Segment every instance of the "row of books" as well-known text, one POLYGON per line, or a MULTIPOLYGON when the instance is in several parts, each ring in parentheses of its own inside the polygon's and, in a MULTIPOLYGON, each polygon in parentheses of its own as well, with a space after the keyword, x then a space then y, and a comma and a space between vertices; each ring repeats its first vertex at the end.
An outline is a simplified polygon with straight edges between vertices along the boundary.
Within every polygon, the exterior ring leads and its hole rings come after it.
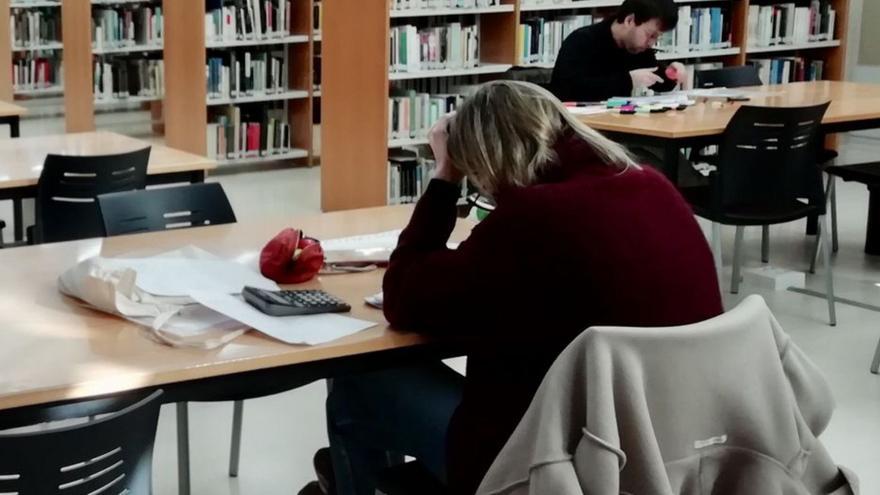
POLYGON ((93 46, 98 49, 139 45, 161 45, 163 38, 163 12, 160 6, 153 7, 149 6, 143 7, 131 7, 95 8, 92 13, 92 36, 93 46))
POLYGON ((766 6, 750 5, 749 10, 748 25, 750 46, 763 47, 776 45, 799 44, 833 40, 836 20, 836 12, 828 1, 812 0, 808 6, 799 6, 793 2, 766 6))
POLYGON ((747 62, 754 65, 758 68, 760 80, 766 85, 785 84, 791 82, 811 81, 822 80, 824 75, 824 62, 821 60, 808 60, 801 57, 782 57, 770 59, 752 59, 747 62))
POLYGON ((9 18, 13 48, 27 48, 61 40, 61 21, 57 11, 53 12, 41 10, 15 10, 9 18))
POLYGON ((419 29, 413 25, 404 25, 392 27, 390 31, 391 61, 391 70, 395 72, 408 72, 460 68, 472 68, 479 65, 479 25, 464 26, 458 21, 441 26, 419 29))
POLYGON ((291 150, 291 128, 283 110, 275 109, 250 114, 237 105, 227 108, 226 112, 217 116, 216 121, 207 125, 207 144, 209 157, 217 159, 235 159, 264 157, 286 153, 291 150))
POLYGON ((394 10, 419 10, 432 9, 459 8, 463 9, 488 7, 493 6, 500 5, 500 0, 392 0, 392 4, 391 8, 394 10))
POLYGON ((423 158, 411 158, 390 156, 389 160, 388 193, 388 205, 415 203, 425 191, 436 167, 435 161, 423 158))
POLYGON ((291 31, 292 5, 290 0, 235 0, 229 5, 224 5, 222 0, 208 0, 208 6, 205 18, 205 26, 206 36, 209 41, 222 41, 270 39, 289 35, 291 31))
POLYGON ((730 34, 730 17, 727 11, 721 7, 695 8, 688 5, 679 7, 679 21, 676 28, 663 34, 658 41, 656 48, 662 51, 674 53, 685 53, 693 51, 701 51, 721 49, 731 47, 730 34))
POLYGON ((13 89, 16 91, 32 91, 57 86, 63 84, 63 66, 60 58, 34 57, 26 57, 13 61, 12 68, 13 89))
POLYGON ((316 1, 313 5, 313 30, 316 32, 321 32, 322 28, 322 21, 323 13, 322 2, 316 1))
POLYGON ((124 99, 131 97, 154 97, 159 98, 164 95, 164 60, 140 59, 125 59, 117 58, 110 62, 97 60, 94 67, 94 94, 97 101, 107 100, 124 99))
POLYGON ((286 66, 282 52, 256 51, 233 51, 217 56, 209 56, 207 63, 207 90, 209 98, 232 98, 282 92, 287 90, 286 66))
POLYGON ((428 132, 439 119, 445 115, 456 110, 462 101, 462 96, 455 94, 438 94, 418 93, 414 90, 409 90, 406 94, 399 96, 393 96, 389 98, 389 139, 400 139, 426 137, 428 132))
POLYGON ((517 39, 518 52, 520 56, 520 64, 545 63, 554 63, 563 41, 575 30, 601 21, 601 18, 594 19, 593 15, 567 15, 549 19, 542 17, 529 18, 518 26, 517 39))

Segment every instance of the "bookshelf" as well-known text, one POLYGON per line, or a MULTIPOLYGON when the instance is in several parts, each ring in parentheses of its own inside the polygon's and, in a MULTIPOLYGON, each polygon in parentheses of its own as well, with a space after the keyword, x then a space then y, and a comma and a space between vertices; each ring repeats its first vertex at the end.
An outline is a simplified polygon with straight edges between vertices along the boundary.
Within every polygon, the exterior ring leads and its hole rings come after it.
MULTIPOLYGON (((518 38, 519 24, 530 17, 613 12, 622 0, 577 0, 534 4, 524 0, 501 0, 499 5, 466 9, 392 9, 393 0, 337 0, 323 5, 322 83, 322 208, 326 211, 385 205, 388 201, 389 149, 427 144, 425 136, 392 137, 388 127, 393 120, 389 106, 389 91, 398 84, 464 77, 476 82, 493 79, 513 66, 553 68, 552 60, 522 61, 518 38), (476 67, 434 70, 391 71, 391 39, 395 26, 408 23, 420 26, 436 26, 446 19, 479 25, 480 63, 476 67)), ((749 41, 749 10, 751 5, 776 5, 790 2, 765 0, 675 0, 680 7, 689 6, 693 9, 722 6, 726 14, 727 46, 695 47, 684 52, 658 52, 658 59, 667 61, 678 60, 686 64, 708 63, 727 66, 743 65, 760 56, 802 57, 821 60, 824 65, 824 79, 839 80, 844 77, 849 0, 827 0, 836 13, 834 36, 830 39, 806 43, 759 47, 749 41)), ((799 6, 809 5, 809 0, 792 0, 799 6)))
MULTIPOLYGON (((289 32, 274 30, 242 37, 231 34, 227 27, 214 24, 215 33, 207 32, 206 2, 165 0, 165 135, 168 146, 215 158, 221 166, 239 165, 282 160, 299 160, 309 163, 311 158, 313 93, 312 74, 313 36, 312 21, 312 0, 291 0, 289 32), (259 124, 263 135, 269 128, 269 114, 277 121, 289 124, 290 147, 275 146, 271 152, 266 152, 268 138, 257 136, 261 151, 250 149, 219 154, 216 149, 227 135, 217 127, 218 122, 232 122, 236 114, 242 123, 259 124), (256 75, 240 93, 235 86, 234 68, 259 63, 266 64, 253 74, 268 74, 258 84, 256 75), (206 66, 209 74, 206 86, 206 66)), ((232 7, 232 2, 215 1, 215 8, 232 7)), ((234 126, 223 127, 233 133, 234 126)))
POLYGON ((61 1, 40 1, 0 0, 0 14, 5 14, 7 21, 0 24, 0 62, 7 72, 0 84, 0 98, 8 101, 25 98, 35 98, 60 95, 63 90, 63 82, 60 77, 59 69, 63 45, 61 41, 61 1), (25 75, 24 67, 28 67, 28 74, 32 65, 49 76, 38 82, 25 75), (30 32, 26 39, 22 38, 20 29, 30 24, 29 19, 47 35, 43 36, 38 32, 30 32), (19 79, 14 79, 17 72, 19 79))

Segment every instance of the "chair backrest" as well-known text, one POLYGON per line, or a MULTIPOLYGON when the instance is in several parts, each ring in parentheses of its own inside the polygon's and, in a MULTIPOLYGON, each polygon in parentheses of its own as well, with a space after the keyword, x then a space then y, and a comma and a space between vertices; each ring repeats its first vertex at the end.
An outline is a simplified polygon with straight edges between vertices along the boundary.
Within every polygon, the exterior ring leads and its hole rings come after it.
POLYGON ((514 67, 499 76, 500 79, 509 80, 522 81, 535 84, 549 90, 551 85, 552 73, 552 69, 536 67, 528 67, 524 68, 514 67))
POLYGON ((714 193, 714 208, 717 214, 746 207, 758 211, 772 207, 776 213, 782 213, 779 208, 793 204, 794 200, 804 199, 817 208, 816 213, 824 213, 823 191, 821 173, 817 163, 818 151, 822 144, 820 140, 820 126, 829 103, 806 107, 767 107, 745 106, 738 109, 726 128, 720 148, 718 171, 713 177, 714 193))
POLYGON ((150 146, 143 149, 121 154, 93 156, 72 156, 48 154, 39 179, 36 212, 35 242, 56 242, 103 236, 104 232, 97 210, 96 198, 99 194, 145 188, 146 176, 150 153, 150 146))
POLYGON ((747 65, 743 66, 735 66, 701 71, 697 71, 695 75, 695 88, 707 88, 722 87, 733 88, 749 86, 759 86, 762 84, 757 67, 752 65, 747 65))
POLYGON ((164 230, 169 229, 235 223, 236 217, 221 185, 217 183, 201 183, 184 186, 105 194, 98 197, 99 210, 106 236, 111 236, 164 230))
POLYGON ((20 495, 81 495, 101 493, 111 494, 150 495, 152 482, 152 454, 160 406, 161 389, 149 395, 126 401, 111 412, 102 407, 92 413, 110 413, 88 422, 83 421, 71 426, 21 433, 0 433, 0 493, 16 493, 20 495))
POLYGON ((821 373, 783 330, 760 296, 750 296, 729 312, 695 324, 666 327, 592 327, 573 340, 549 369, 524 416, 484 478, 477 494, 544 493, 696 493, 729 494, 831 493, 832 483, 839 483, 837 467, 817 438, 830 420, 833 410, 831 390, 821 373))

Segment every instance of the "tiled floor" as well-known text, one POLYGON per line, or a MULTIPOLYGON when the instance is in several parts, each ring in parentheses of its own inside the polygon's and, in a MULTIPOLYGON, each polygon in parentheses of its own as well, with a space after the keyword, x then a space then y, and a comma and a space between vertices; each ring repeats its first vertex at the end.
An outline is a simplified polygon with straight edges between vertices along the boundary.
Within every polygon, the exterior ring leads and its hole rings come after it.
MULTIPOLYGON (((191 405, 192 485, 195 494, 292 494, 312 478, 311 453, 327 443, 323 414, 324 384, 320 382, 277 396, 245 402, 242 456, 239 478, 228 478, 227 473, 232 406, 228 403, 191 405)), ((825 300, 789 292, 774 292, 743 285, 740 296, 725 295, 728 308, 747 293, 762 293, 793 340, 823 369, 836 395, 837 411, 823 439, 837 461, 855 470, 862 479, 862 494, 880 494, 880 377, 868 373, 869 362, 880 334, 880 313, 838 304, 838 327, 828 327, 825 300)), ((309 169, 286 169, 216 176, 226 189, 241 222, 280 212, 294 214, 319 211, 319 168, 309 169)), ((840 207, 840 251, 833 260, 838 295, 880 306, 880 257, 869 258, 862 252, 867 206, 867 190, 858 184, 842 184, 839 188, 840 207)), ((156 495, 176 494, 177 481, 174 410, 167 406, 163 409, 155 452, 156 495)), ((805 239, 803 222, 772 228, 771 264, 800 271, 807 267, 809 247, 805 239)), ((841 163, 875 159, 880 148, 880 141, 856 139, 846 143, 841 163)), ((750 229, 746 235, 745 264, 759 266, 760 229, 750 229)), ((724 283, 727 287, 733 229, 725 229, 725 260, 728 268, 724 283)), ((819 289, 823 280, 821 271, 808 278, 808 286, 819 289)), ((661 280, 656 290, 663 290, 661 280)), ((24 136, 32 131, 25 127, 24 136)))

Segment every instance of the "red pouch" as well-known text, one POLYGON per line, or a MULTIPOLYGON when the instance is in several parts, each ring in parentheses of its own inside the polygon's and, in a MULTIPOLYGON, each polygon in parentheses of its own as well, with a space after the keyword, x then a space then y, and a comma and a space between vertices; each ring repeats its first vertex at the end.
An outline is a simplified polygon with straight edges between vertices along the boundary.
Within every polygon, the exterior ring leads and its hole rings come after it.
POLYGON ((306 282, 315 277, 323 265, 324 261, 324 253, 320 243, 316 239, 305 237, 300 230, 289 228, 282 231, 266 244, 261 252, 260 261, 260 269, 262 274, 268 278, 280 284, 294 284, 306 282))

